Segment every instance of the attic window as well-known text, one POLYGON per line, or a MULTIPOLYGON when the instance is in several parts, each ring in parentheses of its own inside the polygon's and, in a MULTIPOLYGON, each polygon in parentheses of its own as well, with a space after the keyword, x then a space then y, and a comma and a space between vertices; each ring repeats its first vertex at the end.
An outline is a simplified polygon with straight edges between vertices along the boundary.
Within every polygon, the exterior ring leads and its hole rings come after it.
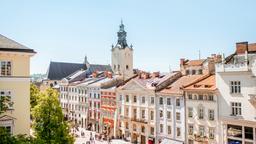
POLYGON ((211 85, 204 85, 205 88, 209 88, 213 86, 211 85))
POLYGON ((194 87, 196 88, 198 88, 202 85, 197 85, 195 84, 194 87))

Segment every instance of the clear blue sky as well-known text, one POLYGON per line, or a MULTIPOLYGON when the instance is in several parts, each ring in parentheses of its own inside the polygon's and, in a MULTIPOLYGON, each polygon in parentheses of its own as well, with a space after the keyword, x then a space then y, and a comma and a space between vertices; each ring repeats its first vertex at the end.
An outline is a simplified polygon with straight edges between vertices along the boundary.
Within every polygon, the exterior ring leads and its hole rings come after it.
POLYGON ((116 33, 122 17, 126 27, 128 43, 134 45, 134 67, 150 71, 168 71, 170 65, 172 70, 178 69, 179 65, 179 59, 183 57, 191 59, 198 59, 198 50, 200 49, 202 58, 214 53, 225 53, 225 55, 231 54, 234 50, 235 43, 242 41, 256 42, 256 0, 216 0, 212 1, 204 0, 195 0, 191 1, 178 0, 174 1, 160 0, 90 0, 45 0, 41 1, 31 0, 26 1, 20 0, 1 0, 0 5, 0 33, 21 43, 31 48, 35 49, 38 53, 32 58, 31 65, 31 73, 45 73, 50 61, 82 62, 86 54, 90 63, 111 64, 111 45, 116 43, 117 39, 116 33))

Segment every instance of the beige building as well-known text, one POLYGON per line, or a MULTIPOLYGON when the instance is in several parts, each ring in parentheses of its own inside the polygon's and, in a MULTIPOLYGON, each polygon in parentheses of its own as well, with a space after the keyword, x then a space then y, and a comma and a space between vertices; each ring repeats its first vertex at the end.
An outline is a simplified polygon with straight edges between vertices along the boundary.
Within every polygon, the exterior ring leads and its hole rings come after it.
POLYGON ((11 100, 13 103, 6 112, 0 115, 0 127, 6 127, 10 133, 15 134, 13 135, 20 134, 29 134, 30 124, 30 91, 29 93, 30 87, 30 57, 34 55, 35 51, 24 46, 0 34, 0 69, 1 67, 0 74, 0 96, 10 96, 11 100))

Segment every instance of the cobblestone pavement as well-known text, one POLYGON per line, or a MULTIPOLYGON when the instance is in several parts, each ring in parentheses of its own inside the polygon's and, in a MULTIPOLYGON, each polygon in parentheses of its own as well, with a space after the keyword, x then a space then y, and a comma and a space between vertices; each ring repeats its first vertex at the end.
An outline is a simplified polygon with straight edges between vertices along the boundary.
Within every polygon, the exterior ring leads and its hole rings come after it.
MULTIPOLYGON (((86 144, 87 141, 89 141, 90 135, 91 132, 94 138, 95 134, 95 132, 88 131, 84 129, 79 128, 79 131, 76 131, 75 133, 78 137, 75 138, 75 144, 86 144), (82 138, 81 134, 82 130, 84 132, 84 136, 82 138)), ((131 144, 128 142, 126 142, 122 140, 113 140, 109 143, 112 144, 131 144)), ((99 141, 95 140, 95 143, 91 143, 94 144, 110 144, 106 141, 99 141)))

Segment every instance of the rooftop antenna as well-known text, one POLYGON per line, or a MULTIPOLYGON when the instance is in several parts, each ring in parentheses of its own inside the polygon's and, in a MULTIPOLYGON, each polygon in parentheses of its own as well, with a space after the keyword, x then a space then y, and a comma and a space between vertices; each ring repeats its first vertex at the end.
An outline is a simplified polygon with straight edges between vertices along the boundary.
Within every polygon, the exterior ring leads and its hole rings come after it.
POLYGON ((169 65, 169 73, 173 72, 172 71, 171 69, 171 65, 169 65))
POLYGON ((199 52, 199 61, 201 59, 201 55, 200 48, 198 52, 199 52))

